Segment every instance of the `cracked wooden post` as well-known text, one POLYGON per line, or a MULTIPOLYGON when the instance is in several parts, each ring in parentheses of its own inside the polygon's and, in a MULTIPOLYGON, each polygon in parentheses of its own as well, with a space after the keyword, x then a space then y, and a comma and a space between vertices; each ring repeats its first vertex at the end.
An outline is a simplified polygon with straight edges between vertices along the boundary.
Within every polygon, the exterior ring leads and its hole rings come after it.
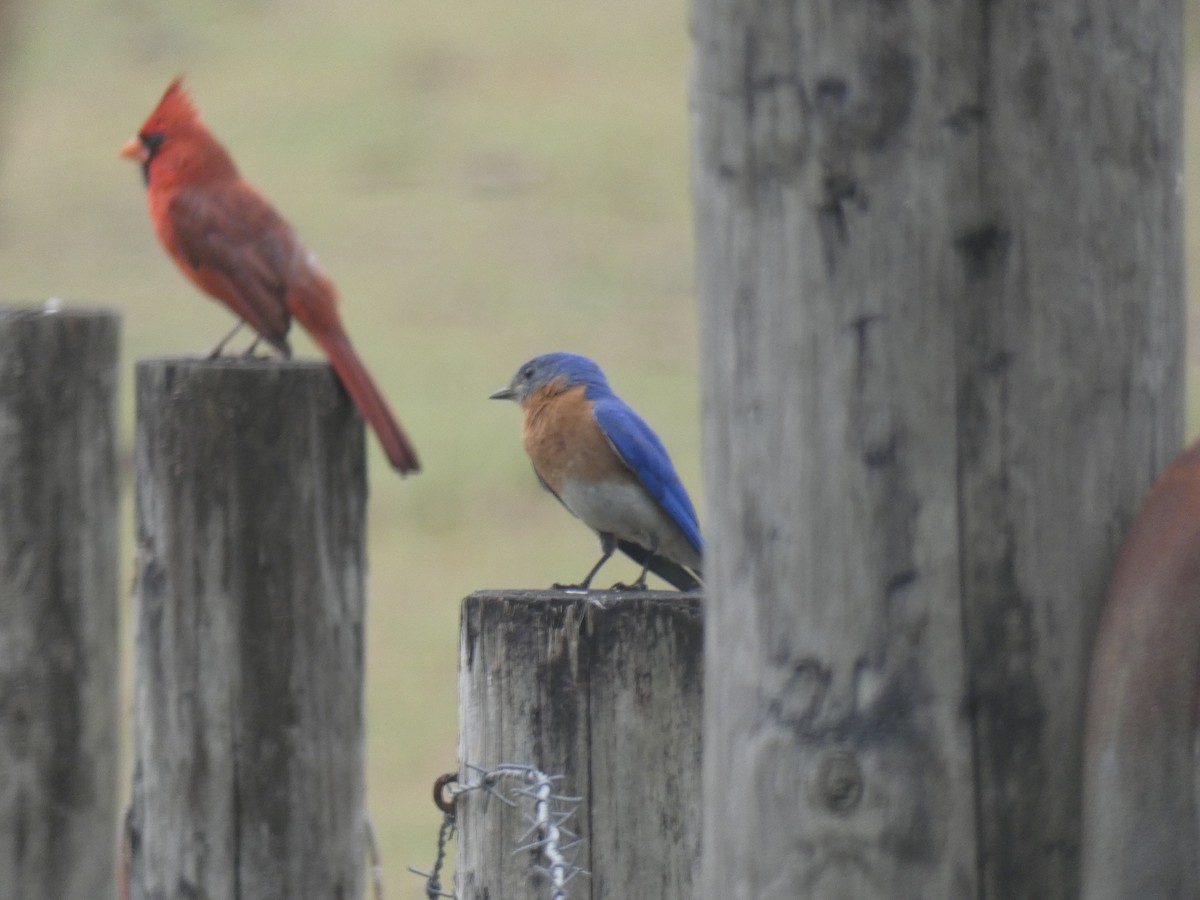
POLYGON ((365 465, 362 423, 326 363, 229 360, 152 360, 137 364, 136 507, 138 549, 134 767, 132 794, 130 883, 132 900, 201 896, 244 900, 361 898, 364 866, 364 761, 363 682, 365 465))
POLYGON ((1178 0, 1086 0, 1066 6, 936 0, 878 3, 693 0, 693 166, 705 412, 707 648, 703 897, 1054 898, 1078 896, 1083 709, 1090 646, 1116 549, 1139 499, 1182 443, 1181 10, 1178 0))
MULTIPOLYGON (((664 592, 605 594, 603 607, 591 604, 578 593, 554 591, 476 592, 463 601, 460 635, 459 717, 461 784, 479 780, 480 773, 464 764, 490 768, 500 764, 532 765, 556 777, 555 789, 582 799, 568 825, 582 837, 577 864, 592 874, 570 882, 571 899, 652 897, 661 900, 692 900, 699 857, 702 657, 702 626, 699 595, 664 592)), ((530 808, 514 809, 480 791, 459 795, 456 809, 460 831, 456 893, 460 900, 517 900, 546 895, 547 881, 534 867, 545 864, 538 849, 513 855, 516 847, 534 840, 525 817, 530 808)))
POLYGON ((0 893, 7 897, 100 900, 113 897, 119 750, 119 687, 118 497, 116 402, 119 318, 112 312, 73 310, 0 309, 0 893))

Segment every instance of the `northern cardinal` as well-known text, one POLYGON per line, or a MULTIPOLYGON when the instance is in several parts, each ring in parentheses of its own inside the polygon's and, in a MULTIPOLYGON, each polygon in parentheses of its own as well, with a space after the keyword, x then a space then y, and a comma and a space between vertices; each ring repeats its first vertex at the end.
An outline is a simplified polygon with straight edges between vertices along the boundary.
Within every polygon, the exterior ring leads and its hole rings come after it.
POLYGON ((240 176, 231 157, 205 125, 177 77, 135 137, 122 146, 120 154, 141 164, 146 185, 149 214, 159 239, 184 274, 246 322, 286 358, 291 357, 287 334, 293 315, 323 349, 356 406, 377 435, 392 466, 402 474, 418 471, 418 461, 410 442, 351 345, 339 316, 335 287, 289 225, 263 197, 240 176))

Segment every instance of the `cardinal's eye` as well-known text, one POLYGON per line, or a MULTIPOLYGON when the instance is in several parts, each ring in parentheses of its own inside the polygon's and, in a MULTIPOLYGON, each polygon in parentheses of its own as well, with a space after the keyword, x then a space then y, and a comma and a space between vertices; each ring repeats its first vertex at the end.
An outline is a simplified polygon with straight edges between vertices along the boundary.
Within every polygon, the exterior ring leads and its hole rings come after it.
POLYGON ((150 132, 152 133, 143 134, 139 136, 142 143, 145 147, 151 157, 154 155, 166 139, 166 135, 161 132, 150 132))

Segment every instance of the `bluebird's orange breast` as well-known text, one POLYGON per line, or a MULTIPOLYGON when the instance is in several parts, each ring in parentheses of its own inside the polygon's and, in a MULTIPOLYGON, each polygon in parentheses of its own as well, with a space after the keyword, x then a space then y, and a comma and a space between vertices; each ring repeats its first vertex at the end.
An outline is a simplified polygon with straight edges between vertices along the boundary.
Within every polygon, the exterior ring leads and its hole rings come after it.
POLYGON ((558 382, 553 382, 527 397, 524 403, 523 444, 538 474, 560 498, 568 482, 630 482, 636 480, 612 448, 592 414, 592 404, 585 398, 586 387, 581 385, 562 391, 558 382))

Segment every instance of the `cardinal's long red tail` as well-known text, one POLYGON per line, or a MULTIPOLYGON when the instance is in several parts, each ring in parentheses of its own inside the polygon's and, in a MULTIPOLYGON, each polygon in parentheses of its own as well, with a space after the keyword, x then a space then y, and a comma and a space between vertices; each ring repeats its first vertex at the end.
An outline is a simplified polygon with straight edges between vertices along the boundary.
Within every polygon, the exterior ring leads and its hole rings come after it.
POLYGON ((325 352, 344 386, 360 412, 377 436, 392 466, 402 474, 419 471, 419 465, 415 451, 378 388, 357 356, 345 334, 313 333, 313 337, 325 352))

